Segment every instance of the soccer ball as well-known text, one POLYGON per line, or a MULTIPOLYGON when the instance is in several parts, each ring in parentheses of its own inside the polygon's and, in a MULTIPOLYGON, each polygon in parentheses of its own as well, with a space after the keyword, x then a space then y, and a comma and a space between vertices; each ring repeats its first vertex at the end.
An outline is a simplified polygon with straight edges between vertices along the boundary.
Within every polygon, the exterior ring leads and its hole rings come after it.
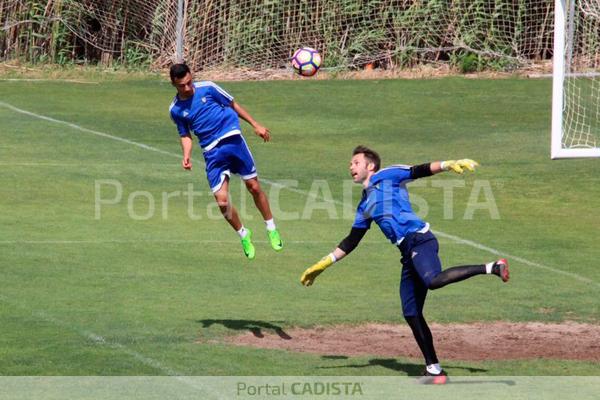
POLYGON ((293 67, 295 72, 302 76, 308 77, 316 74, 320 67, 321 63, 321 57, 318 51, 312 48, 308 47, 304 47, 295 51, 291 61, 293 67))

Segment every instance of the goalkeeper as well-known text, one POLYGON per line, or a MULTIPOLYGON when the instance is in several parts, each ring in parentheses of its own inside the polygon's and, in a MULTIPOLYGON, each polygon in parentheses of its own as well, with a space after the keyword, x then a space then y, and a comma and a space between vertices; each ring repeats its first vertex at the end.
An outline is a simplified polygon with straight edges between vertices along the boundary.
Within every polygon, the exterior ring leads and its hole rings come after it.
POLYGON ((350 165, 350 171, 353 181, 363 185, 364 189, 356 214, 355 221, 348 236, 343 240, 334 251, 306 270, 301 277, 301 283, 306 286, 312 285, 319 274, 354 250, 370 227, 372 221, 375 221, 385 235, 401 252, 402 272, 400 286, 400 292, 403 314, 425 359, 426 368, 420 382, 428 384, 446 384, 447 376, 440 366, 435 350, 431 332, 423 316, 423 309, 428 289, 437 289, 452 283, 458 282, 479 274, 493 274, 499 276, 506 283, 509 279, 509 270, 507 261, 503 259, 485 264, 452 267, 442 271, 441 264, 438 254, 438 243, 428 224, 421 220, 412 210, 406 185, 411 180, 426 177, 445 171, 452 171, 461 175, 466 170, 473 171, 478 163, 469 159, 435 162, 414 166, 394 165, 380 170, 380 157, 375 151, 363 146, 359 146, 354 149, 350 165))

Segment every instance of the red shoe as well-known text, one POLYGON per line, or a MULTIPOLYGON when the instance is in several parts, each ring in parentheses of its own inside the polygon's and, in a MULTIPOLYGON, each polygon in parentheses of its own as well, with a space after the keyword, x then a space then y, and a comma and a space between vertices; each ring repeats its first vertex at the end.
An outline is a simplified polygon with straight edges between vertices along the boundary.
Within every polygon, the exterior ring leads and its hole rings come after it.
POLYGON ((422 377, 418 378, 417 381, 418 384, 427 384, 440 385, 448 383, 449 379, 445 371, 443 370, 438 374, 432 374, 426 370, 425 370, 422 377))
POLYGON ((492 268, 492 273, 493 273, 501 278, 503 282, 507 282, 509 279, 509 267, 508 262, 507 260, 503 258, 495 262, 492 268))

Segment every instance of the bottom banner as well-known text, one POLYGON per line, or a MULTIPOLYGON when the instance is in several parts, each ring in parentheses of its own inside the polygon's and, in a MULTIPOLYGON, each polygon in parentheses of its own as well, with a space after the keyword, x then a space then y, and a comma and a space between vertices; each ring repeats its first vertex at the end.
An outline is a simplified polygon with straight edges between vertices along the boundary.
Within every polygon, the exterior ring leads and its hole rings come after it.
POLYGON ((438 398, 444 400, 457 399, 508 399, 513 400, 530 399, 598 399, 600 391, 600 377, 536 377, 492 376, 470 377, 452 376, 445 385, 420 385, 417 378, 400 377, 346 376, 259 376, 193 377, 178 376, 174 377, 0 377, 0 399, 20 400, 31 399, 39 400, 46 399, 108 399, 112 400, 129 399, 235 399, 243 400, 256 399, 404 399, 438 398))

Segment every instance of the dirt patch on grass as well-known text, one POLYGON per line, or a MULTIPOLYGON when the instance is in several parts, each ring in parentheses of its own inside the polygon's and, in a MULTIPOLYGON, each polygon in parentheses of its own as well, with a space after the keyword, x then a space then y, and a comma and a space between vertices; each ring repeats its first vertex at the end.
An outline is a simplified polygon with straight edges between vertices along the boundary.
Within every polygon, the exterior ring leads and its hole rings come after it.
MULTIPOLYGON (((430 324, 438 355, 443 360, 469 360, 473 361, 545 358, 572 360, 585 360, 600 361, 600 325, 583 324, 571 322, 558 324, 536 323, 517 323, 496 322, 490 323, 456 324, 430 324)), ((295 328, 287 330, 280 329, 250 329, 245 333, 227 338, 226 342, 236 345, 314 353, 325 355, 358 356, 371 355, 394 357, 422 358, 408 325, 367 324, 360 326, 339 326, 308 329, 295 328)))

